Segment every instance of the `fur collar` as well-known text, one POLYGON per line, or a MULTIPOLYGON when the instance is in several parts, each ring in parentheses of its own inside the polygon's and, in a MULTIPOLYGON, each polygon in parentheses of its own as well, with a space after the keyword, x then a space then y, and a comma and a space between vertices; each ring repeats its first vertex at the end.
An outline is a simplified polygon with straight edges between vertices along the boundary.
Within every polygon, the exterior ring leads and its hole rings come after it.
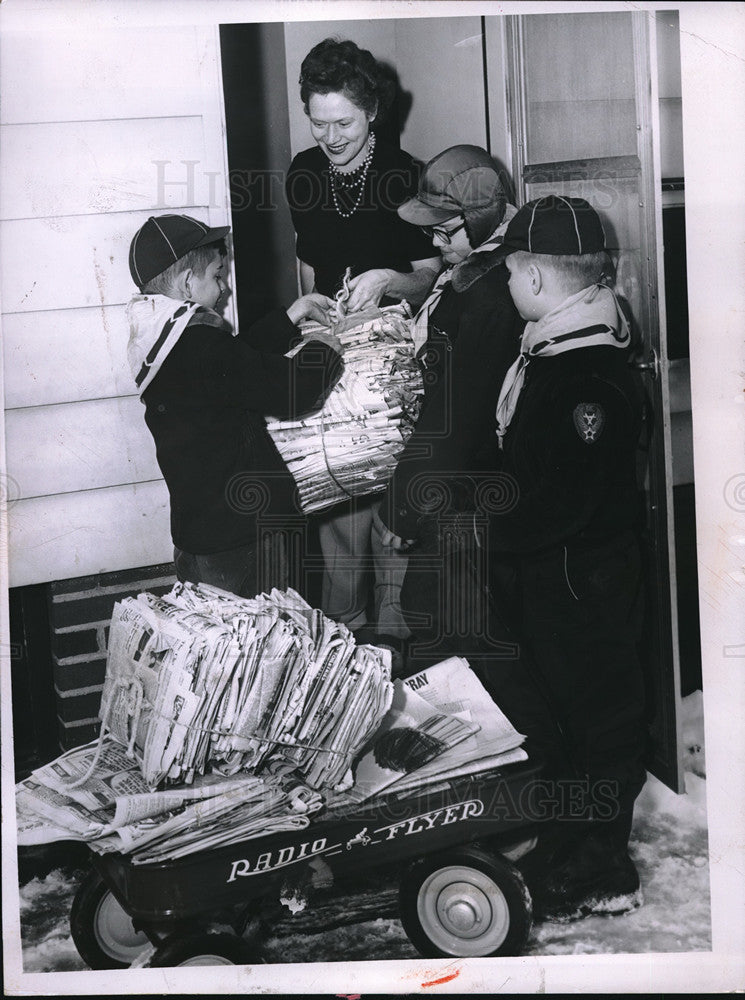
POLYGON ((472 285, 492 269, 504 262, 504 254, 500 255, 501 247, 497 247, 493 250, 488 252, 475 252, 455 267, 452 274, 451 282, 454 290, 459 293, 466 291, 472 285))

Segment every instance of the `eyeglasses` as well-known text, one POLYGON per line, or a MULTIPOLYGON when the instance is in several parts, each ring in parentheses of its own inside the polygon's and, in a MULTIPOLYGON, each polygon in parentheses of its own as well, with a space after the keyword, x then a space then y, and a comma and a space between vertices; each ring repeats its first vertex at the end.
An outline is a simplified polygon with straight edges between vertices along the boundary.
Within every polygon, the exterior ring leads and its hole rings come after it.
POLYGON ((452 236, 464 228, 466 224, 465 220, 457 226, 451 229, 447 230, 437 227, 422 226, 421 228, 425 235, 432 239, 436 236, 446 245, 450 245, 452 236))

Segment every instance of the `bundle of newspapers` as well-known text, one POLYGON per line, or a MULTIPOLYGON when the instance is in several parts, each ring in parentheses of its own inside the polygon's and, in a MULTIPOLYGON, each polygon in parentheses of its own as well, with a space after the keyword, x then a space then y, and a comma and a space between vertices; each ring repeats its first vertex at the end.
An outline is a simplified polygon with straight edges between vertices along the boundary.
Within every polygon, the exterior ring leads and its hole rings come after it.
POLYGON ((99 853, 115 851, 131 855, 134 864, 160 861, 284 830, 304 829, 313 814, 328 815, 351 809, 389 788, 404 794, 491 765, 523 759, 522 738, 492 701, 464 660, 455 656, 406 681, 390 681, 390 651, 357 645, 345 626, 332 622, 291 590, 245 599, 205 585, 177 584, 166 597, 142 594, 115 605, 101 711, 102 737, 36 770, 15 788, 19 845, 66 839, 82 840, 99 853))
POLYGON ((21 846, 64 840, 81 840, 99 854, 117 852, 130 855, 135 864, 176 858, 199 851, 281 831, 303 829, 310 824, 310 815, 322 807, 322 796, 280 772, 260 777, 244 774, 232 777, 215 773, 195 779, 194 783, 157 791, 150 789, 140 770, 139 761, 115 738, 106 733, 101 740, 75 749, 39 769, 16 786, 17 839, 21 846))
POLYGON ((209 767, 229 776, 242 771, 260 773, 272 762, 286 762, 313 788, 351 785, 351 760, 379 724, 391 703, 390 652, 370 646, 357 646, 350 630, 313 609, 293 590, 244 599, 207 585, 177 584, 164 598, 144 593, 116 604, 111 625, 106 677, 102 697, 104 728, 139 755, 143 777, 152 789, 169 782, 190 782, 209 767))
POLYGON ((268 430, 296 482, 302 509, 307 513, 323 510, 352 496, 361 496, 382 490, 393 473, 399 455, 416 422, 423 397, 422 374, 414 355, 410 318, 405 304, 352 314, 341 318, 329 328, 311 324, 302 329, 309 339, 319 331, 330 330, 341 342, 344 367, 342 376, 319 411, 294 421, 267 419, 268 430))

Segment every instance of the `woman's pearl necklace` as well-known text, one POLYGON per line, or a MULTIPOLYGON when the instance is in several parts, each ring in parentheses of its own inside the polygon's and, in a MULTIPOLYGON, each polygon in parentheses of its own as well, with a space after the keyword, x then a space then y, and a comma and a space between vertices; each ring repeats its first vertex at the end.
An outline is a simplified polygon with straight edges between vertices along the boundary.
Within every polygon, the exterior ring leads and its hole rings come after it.
POLYGON ((355 170, 346 172, 339 170, 334 163, 330 163, 332 197, 336 211, 343 218, 348 218, 352 216, 361 203, 365 182, 372 159, 375 147, 375 134, 370 132, 368 138, 368 150, 364 160, 355 170), (337 187, 352 191, 356 187, 358 188, 354 203, 349 211, 345 211, 340 207, 337 195, 337 187), (353 180, 345 182, 344 178, 358 174, 360 175, 353 180))

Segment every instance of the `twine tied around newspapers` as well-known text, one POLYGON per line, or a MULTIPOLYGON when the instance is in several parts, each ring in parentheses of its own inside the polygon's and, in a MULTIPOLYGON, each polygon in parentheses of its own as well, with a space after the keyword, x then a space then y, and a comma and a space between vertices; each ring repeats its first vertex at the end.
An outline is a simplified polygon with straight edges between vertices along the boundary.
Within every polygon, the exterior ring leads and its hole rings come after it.
MULTIPOLYGON (((101 707, 101 727, 95 754, 88 769, 82 777, 69 784, 70 789, 77 788, 84 784, 94 772, 100 759, 105 736, 109 729, 109 718, 118 692, 124 687, 130 692, 126 703, 127 723, 130 730, 127 746, 127 756, 134 759, 137 730, 143 710, 146 706, 155 717, 162 719, 167 719, 171 725, 180 726, 193 732, 204 733, 210 736, 225 736, 224 731, 180 721, 155 710, 155 706, 147 698, 141 680, 135 676, 130 677, 115 677, 106 701, 101 707)), ((290 737, 286 739, 273 739, 267 736, 258 736, 253 738, 260 744, 269 744, 273 746, 290 747, 300 750, 308 750, 340 757, 346 756, 344 750, 334 750, 330 747, 319 747, 306 743, 299 743, 290 737)), ((142 651, 144 656, 157 643, 157 634, 153 632, 142 651)))
POLYGON ((328 328, 341 339, 347 334, 345 357, 347 371, 319 411, 295 423, 267 418, 269 432, 296 482, 300 506, 306 513, 318 513, 346 500, 353 499, 383 490, 393 471, 397 457, 414 426, 423 398, 422 374, 412 350, 413 344, 402 328, 411 320, 411 311, 406 301, 394 306, 344 314, 341 310, 350 293, 351 268, 347 268, 341 289, 336 294, 328 328), (345 401, 358 379, 365 384, 375 404, 361 403, 346 412, 345 401), (364 357, 365 347, 382 349, 372 368, 364 357), (340 433, 344 455, 335 455, 340 446, 340 433), (389 399, 389 390, 394 393, 395 400, 389 399))
MULTIPOLYGON (((167 719, 172 725, 181 726, 193 732, 223 737, 224 732, 210 728, 197 726, 177 720, 155 711, 155 706, 146 698, 142 683, 136 676, 128 678, 118 677, 114 679, 109 696, 101 711, 101 726, 96 751, 89 767, 82 777, 68 785, 71 790, 84 784, 95 771, 102 751, 105 735, 108 730, 108 720, 117 692, 123 688, 130 689, 126 705, 128 724, 131 728, 127 749, 127 756, 134 759, 136 755, 134 749, 138 726, 143 707, 147 707, 155 717, 167 719)), ((255 736, 256 742, 294 748, 339 756, 345 756, 344 752, 325 747, 320 747, 296 742, 291 738, 283 740, 255 736)), ((154 635, 147 645, 154 641, 154 635)))

